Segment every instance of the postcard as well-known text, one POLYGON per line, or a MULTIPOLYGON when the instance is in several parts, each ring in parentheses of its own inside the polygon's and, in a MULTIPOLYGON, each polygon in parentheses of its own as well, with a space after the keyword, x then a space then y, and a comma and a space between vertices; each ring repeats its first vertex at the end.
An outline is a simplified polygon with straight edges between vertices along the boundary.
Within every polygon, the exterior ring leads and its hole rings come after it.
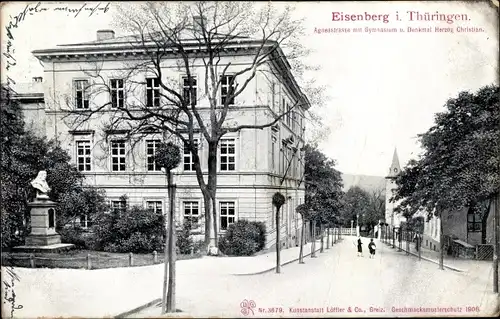
POLYGON ((134 2, 8 2, 1 5, 1 130, 2 318, 76 317, 97 318, 220 317, 498 317, 500 310, 498 267, 500 244, 500 141, 498 1, 424 1, 134 2))

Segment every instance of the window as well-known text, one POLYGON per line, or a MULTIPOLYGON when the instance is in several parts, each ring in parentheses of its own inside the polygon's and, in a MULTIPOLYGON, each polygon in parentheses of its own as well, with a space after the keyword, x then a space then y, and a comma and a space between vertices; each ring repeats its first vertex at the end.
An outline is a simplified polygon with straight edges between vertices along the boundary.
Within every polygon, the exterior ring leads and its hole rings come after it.
POLYGON ((234 103, 234 96, 230 96, 235 93, 234 92, 234 75, 226 75, 221 78, 221 103, 222 105, 226 105, 226 101, 229 95, 230 99, 227 101, 227 105, 233 105, 234 103), (230 82, 233 81, 233 83, 230 82))
POLYGON ((124 211, 126 208, 126 201, 121 199, 119 200, 115 200, 111 201, 111 207, 112 211, 124 211))
POLYGON ((271 108, 274 112, 275 110, 275 103, 276 87, 276 83, 272 82, 271 85, 271 108))
POLYGON ((163 205, 162 201, 146 201, 146 208, 152 210, 156 213, 161 214, 163 213, 163 205))
POLYGON ((88 92, 89 84, 88 80, 75 80, 74 82, 75 96, 75 105, 76 109, 88 109, 89 107, 89 101, 88 92))
POLYGON ((467 217, 467 231, 470 232, 481 232, 482 225, 481 221, 481 217, 479 213, 473 210, 473 211, 468 212, 467 217))
POLYGON ((155 154, 161 143, 161 141, 159 140, 146 140, 146 146, 147 166, 147 171, 161 171, 161 167, 156 163, 155 158, 155 154))
POLYGON ((275 167, 275 153, 277 138, 274 136, 272 136, 271 151, 271 169, 274 173, 275 167))
POLYGON ((126 141, 122 140, 111 141, 111 161, 112 171, 125 171, 126 167, 125 146, 125 142, 126 141))
POLYGON ((291 150, 289 146, 286 146, 285 149, 285 168, 284 168, 286 173, 285 176, 289 177, 291 173, 292 165, 291 150))
POLYGON ((124 83, 123 79, 111 79, 110 82, 111 103, 111 107, 114 108, 123 108, 124 106, 124 83))
POLYGON ((86 140, 87 141, 78 141, 76 142, 77 154, 77 167, 79 171, 91 171, 91 148, 90 141, 86 140))
POLYGON ((184 216, 184 220, 189 220, 192 224, 193 225, 198 223, 199 215, 199 203, 196 201, 184 201, 183 204, 184 216))
POLYGON ((285 149, 285 145, 283 142, 281 149, 280 147, 279 166, 280 164, 279 170, 279 174, 284 174, 285 170, 285 164, 286 162, 285 157, 285 153, 286 147, 285 149))
MULTIPOLYGON (((188 148, 187 145, 184 145, 183 158, 183 165, 184 171, 195 171, 195 168, 193 156, 191 152, 188 148)), ((197 152, 198 146, 198 141, 196 140, 194 140, 194 147, 196 148, 196 152, 197 152)))
POLYGON ((147 102, 146 106, 149 107, 160 107, 160 83, 159 78, 147 78, 146 81, 147 86, 146 88, 147 102))
POLYGON ((81 216, 80 214, 79 220, 80 226, 83 228, 87 228, 92 226, 92 222, 88 215, 84 214, 82 214, 81 216))
POLYGON ((279 106, 279 114, 277 115, 282 116, 284 114, 285 102, 286 104, 285 99, 284 97, 282 100, 282 102, 279 106))
POLYGON ((290 112, 290 106, 287 102, 286 107, 286 123, 289 127, 290 125, 290 121, 291 117, 290 112))
POLYGON ((220 142, 221 147, 220 152, 220 170, 223 171, 235 171, 235 140, 233 139, 221 139, 221 144, 220 142))
POLYGON ((189 78, 186 76, 182 78, 183 86, 183 94, 184 100, 189 104, 187 105, 191 106, 191 97, 195 98, 193 100, 195 106, 197 102, 197 81, 196 77, 192 76, 191 77, 192 93, 190 90, 189 78))
POLYGON ((220 226, 221 230, 226 230, 229 225, 234 223, 235 221, 235 203, 233 202, 220 202, 220 226))

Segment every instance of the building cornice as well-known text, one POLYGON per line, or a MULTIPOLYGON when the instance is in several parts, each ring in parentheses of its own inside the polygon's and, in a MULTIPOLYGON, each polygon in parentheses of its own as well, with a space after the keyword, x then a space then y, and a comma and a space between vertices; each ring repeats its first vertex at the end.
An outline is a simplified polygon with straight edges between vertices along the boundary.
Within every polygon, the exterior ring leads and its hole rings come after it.
POLYGON ((11 95, 11 99, 19 101, 23 103, 43 103, 44 101, 44 93, 19 93, 11 95))
MULTIPOLYGON (((35 50, 31 53, 41 61, 73 61, 101 59, 134 58, 142 58, 146 57, 158 47, 154 42, 136 43, 123 41, 124 42, 106 43, 91 43, 62 46, 51 49, 35 50)), ((291 71, 291 66, 280 46, 274 41, 268 41, 263 47, 273 49, 271 62, 283 73, 285 81, 289 83, 294 94, 299 101, 300 107, 306 110, 310 108, 310 102, 297 83, 291 71)), ((262 45, 262 41, 256 40, 237 39, 230 43, 226 43, 219 53, 229 56, 249 54, 249 51, 259 49, 262 45)), ((184 40, 183 43, 186 53, 191 55, 195 54, 204 55, 207 51, 207 47, 195 40, 184 40)), ((173 58, 179 55, 173 45, 172 47, 162 48, 164 54, 173 58)))

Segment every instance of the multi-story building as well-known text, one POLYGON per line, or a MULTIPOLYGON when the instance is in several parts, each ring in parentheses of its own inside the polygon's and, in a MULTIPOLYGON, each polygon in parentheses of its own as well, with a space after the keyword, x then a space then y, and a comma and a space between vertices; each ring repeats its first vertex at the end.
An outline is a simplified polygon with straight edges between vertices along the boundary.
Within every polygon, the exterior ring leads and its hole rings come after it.
MULTIPOLYGON (((112 207, 119 208, 125 205, 139 205, 164 212, 168 205, 166 174, 154 163, 153 156, 160 142, 172 139, 165 132, 153 131, 133 143, 126 138, 126 130, 105 131, 102 124, 117 107, 124 107, 139 100, 159 107, 164 92, 152 73, 140 72, 134 74, 134 84, 143 83, 139 90, 129 90, 122 75, 131 64, 148 58, 131 41, 138 38, 115 37, 113 30, 97 31, 97 41, 60 46, 56 48, 32 51, 44 66, 43 92, 45 101, 43 116, 37 115, 47 137, 57 139, 70 154, 75 165, 85 174, 87 184, 104 189, 112 207), (88 111, 103 105, 95 116, 77 126, 69 114, 75 110, 88 111), (99 64, 99 79, 109 85, 110 91, 88 93, 88 88, 95 84, 96 78, 89 75, 96 70, 99 64), (121 200, 122 194, 127 196, 127 204, 121 200)), ((266 124, 294 105, 299 105, 274 125, 263 129, 245 129, 224 135, 218 147, 217 211, 218 231, 223 234, 228 226, 239 219, 245 219, 265 222, 268 230, 267 247, 272 247, 277 229, 281 230, 284 246, 295 245, 299 239, 302 222, 294 207, 304 202, 303 161, 304 112, 311 106, 308 99, 301 91, 290 71, 290 66, 281 50, 277 50, 276 58, 258 67, 264 71, 273 69, 270 73, 258 72, 232 104, 227 117, 228 122, 242 124, 266 124), (283 225, 276 225, 272 197, 279 190, 287 199, 281 210, 283 225)), ((192 154, 184 148, 182 162, 173 172, 177 191, 175 199, 176 219, 180 222, 188 218, 196 218, 199 223, 198 233, 204 233, 204 203, 194 170, 192 154)), ((227 77, 249 64, 253 57, 251 49, 257 42, 239 40, 231 44, 231 50, 222 57, 219 63, 221 70, 227 65, 227 77)), ((209 99, 204 94, 205 70, 201 62, 195 62, 191 68, 196 84, 196 108, 209 110, 209 99)), ((177 67, 178 57, 171 53, 162 60, 162 81, 177 79, 180 88, 185 85, 186 75, 177 67)), ((207 144, 202 134, 197 133, 198 149, 203 172, 207 173, 207 144)), ((224 99, 229 81, 223 81, 217 96, 224 99)))

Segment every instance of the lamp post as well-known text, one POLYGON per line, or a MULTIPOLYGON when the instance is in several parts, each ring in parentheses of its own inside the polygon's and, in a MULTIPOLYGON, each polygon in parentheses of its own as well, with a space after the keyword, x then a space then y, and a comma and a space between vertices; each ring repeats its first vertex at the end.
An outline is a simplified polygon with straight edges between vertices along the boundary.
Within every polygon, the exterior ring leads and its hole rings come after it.
POLYGON ((358 238, 360 236, 359 227, 359 214, 357 214, 356 217, 356 234, 358 238))
POLYGON ((351 235, 353 235, 353 230, 354 226, 353 228, 354 221, 352 220, 351 220, 351 235))

